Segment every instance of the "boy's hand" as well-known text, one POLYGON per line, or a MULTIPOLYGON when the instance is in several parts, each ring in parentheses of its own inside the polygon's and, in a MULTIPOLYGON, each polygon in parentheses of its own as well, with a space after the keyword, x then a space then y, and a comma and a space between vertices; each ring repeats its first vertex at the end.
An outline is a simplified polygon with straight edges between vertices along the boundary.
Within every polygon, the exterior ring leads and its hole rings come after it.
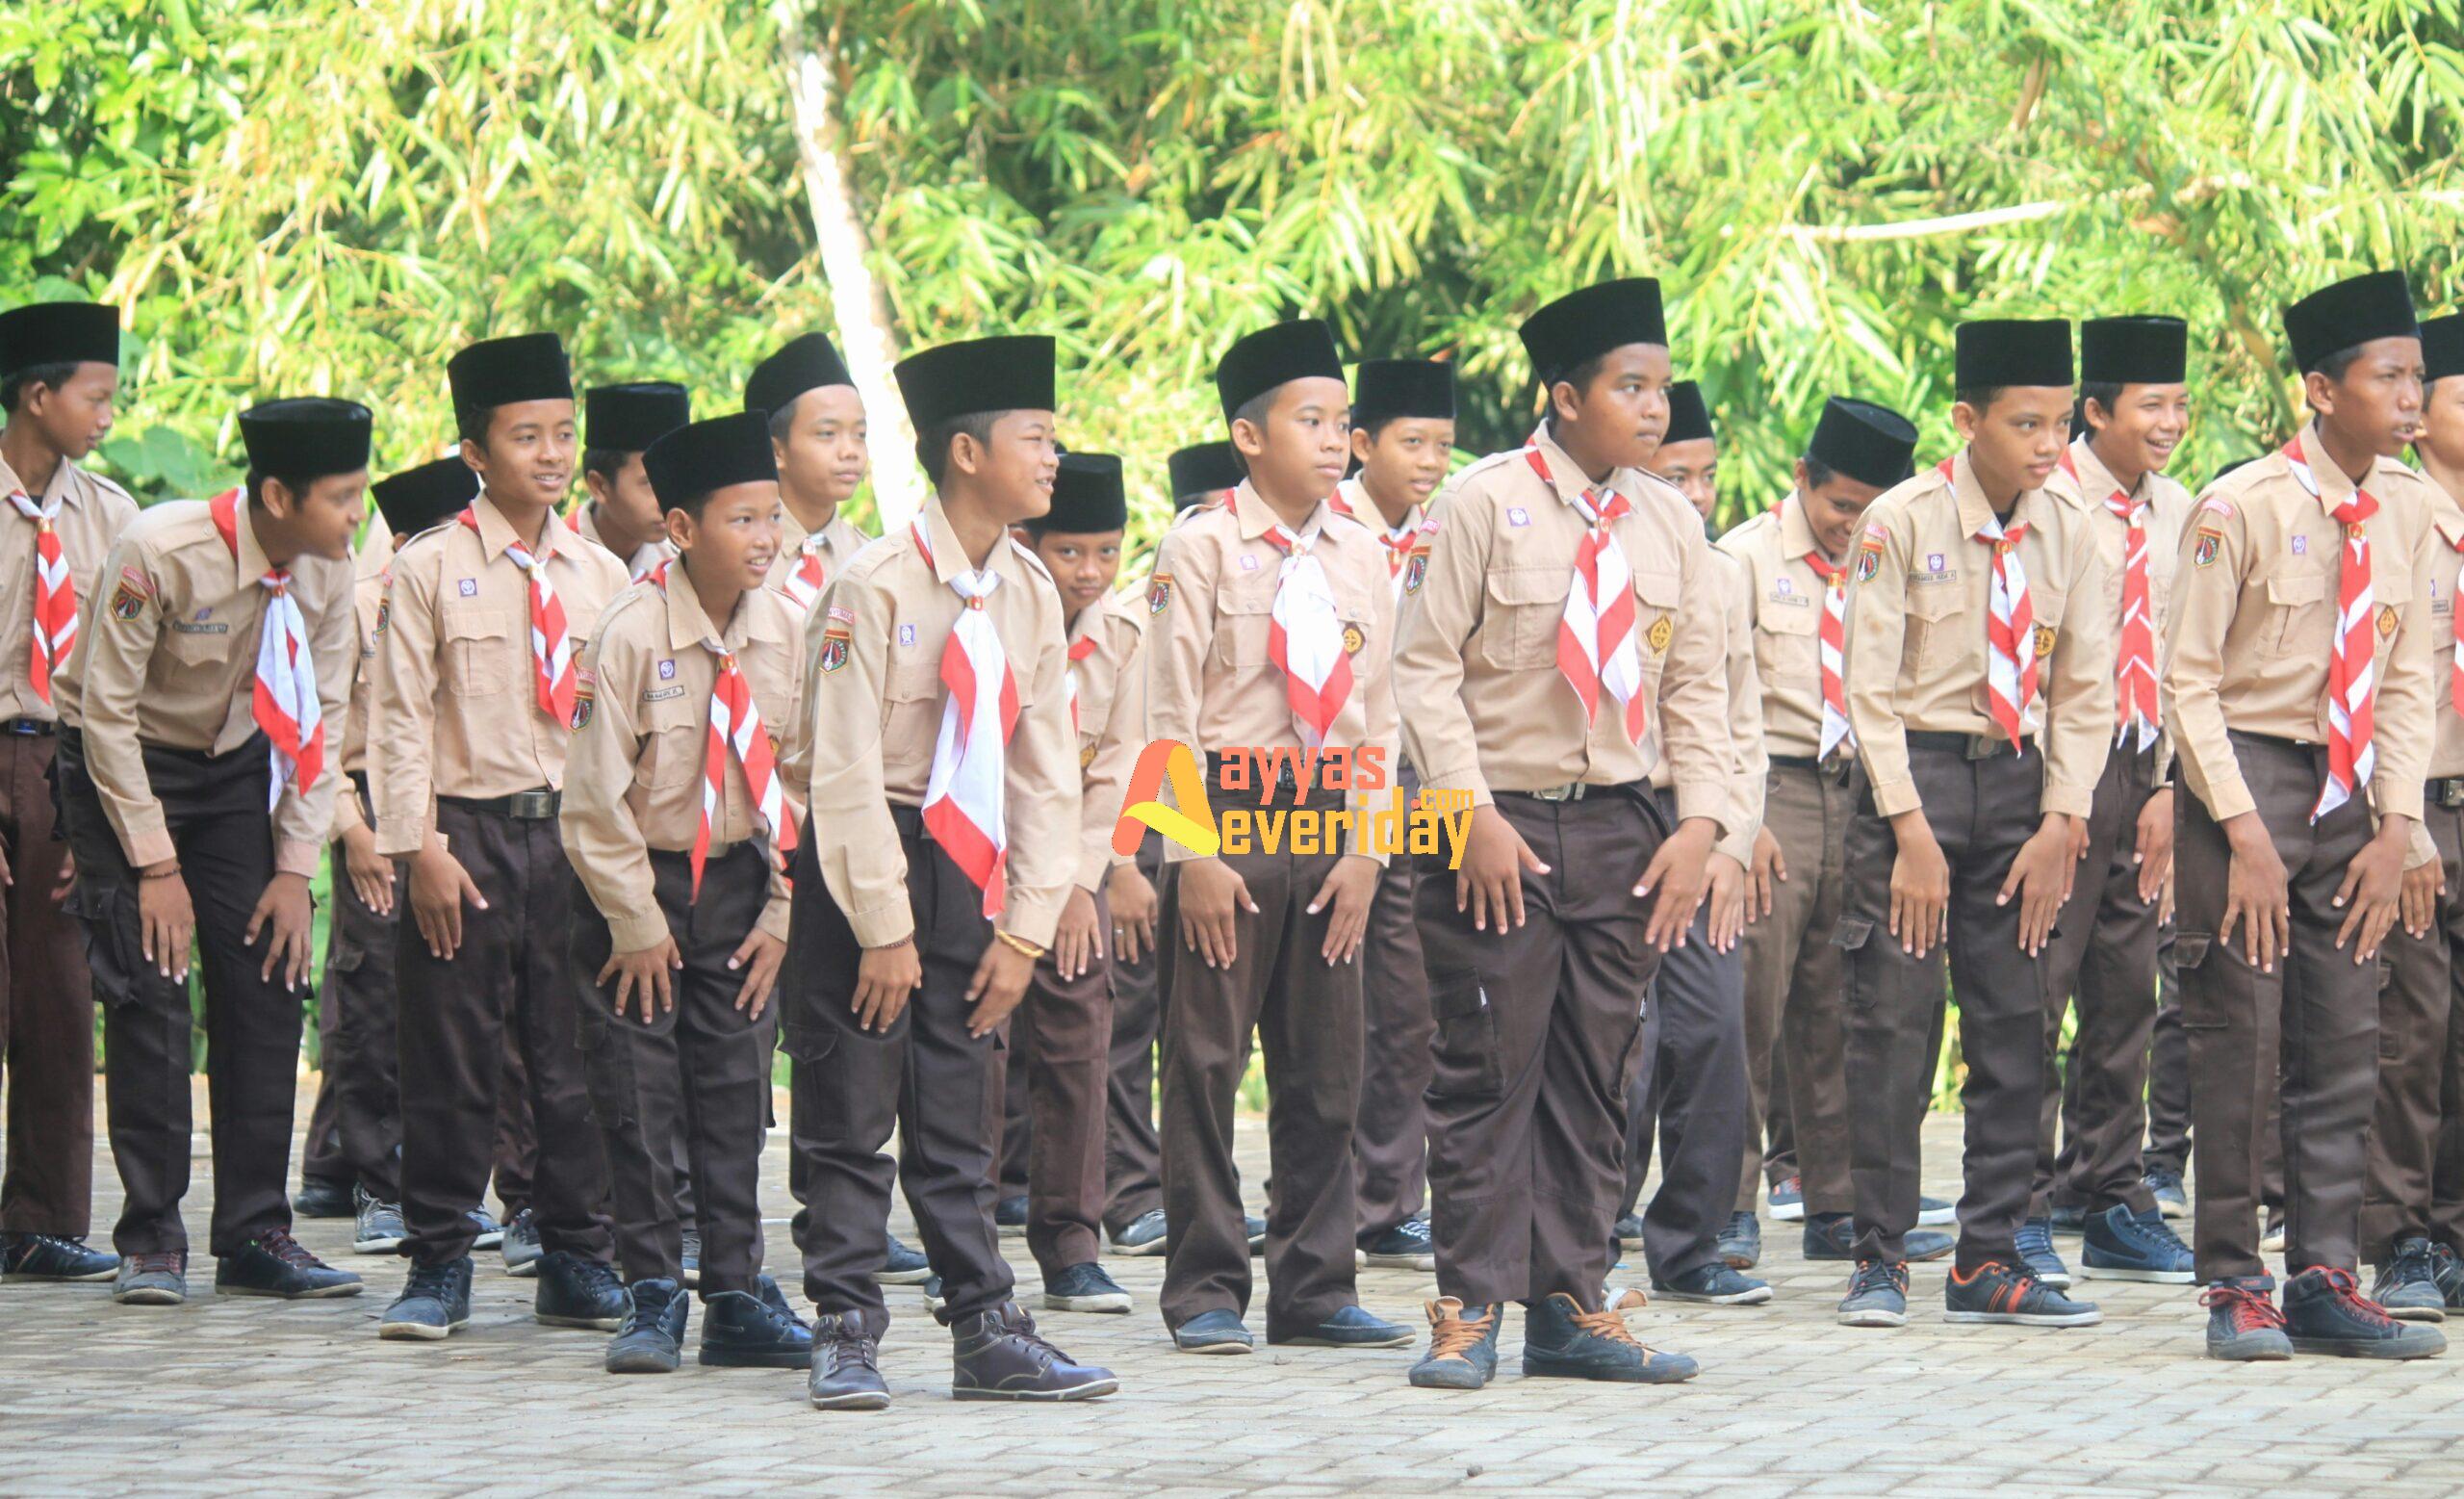
POLYGON ((246 945, 254 946, 260 935, 271 930, 260 979, 270 982, 278 964, 284 970, 286 991, 295 991, 309 968, 313 935, 313 900, 308 878, 295 873, 276 873, 268 883, 255 905, 243 938, 246 945))
POLYGON ((653 999, 656 996, 658 1013, 672 1012, 675 1006, 671 974, 682 967, 680 953, 672 937, 663 938, 654 945, 628 953, 611 953, 595 979, 603 988, 613 977, 616 988, 612 1007, 619 1020, 626 1016, 629 996, 639 995, 641 1021, 647 1025, 654 1020, 653 999))
POLYGON ((1321 953, 1328 966, 1352 960, 1364 937, 1368 914, 1383 868, 1374 858, 1348 854, 1340 859, 1313 896, 1307 912, 1313 916, 1332 904, 1332 912, 1321 953))
POLYGON ((1237 912, 1259 913, 1241 876, 1219 858, 1200 858, 1183 862, 1177 873, 1181 936, 1186 947, 1198 953, 1210 969, 1229 969, 1237 957, 1237 912))
POLYGON ((463 943, 462 910, 465 902, 477 909, 487 910, 487 903, 463 866, 433 837, 411 858, 408 875, 410 900, 416 924, 435 958, 450 960, 463 943))
POLYGON ((1708 907, 1707 933, 1714 951, 1724 954, 1733 950, 1748 919, 1750 898, 1747 892, 1749 878, 1747 870, 1732 855, 1715 849, 1708 861, 1708 907))
POLYGON ((2289 952, 2290 933, 2288 873, 2258 814, 2248 811, 2227 820, 2224 826, 2231 851, 2226 903, 2216 940, 2228 943, 2238 923, 2245 936, 2246 959, 2263 971, 2272 972, 2277 956, 2289 952))
POLYGON ((1788 878, 1784 857, 1774 836, 1766 825, 1758 831, 1753 850, 1745 896, 1745 919, 1749 922, 1761 919, 1774 910, 1777 884, 1786 882, 1788 878))
POLYGON ((1708 858, 1716 839, 1717 827, 1709 818, 1695 817, 1682 820, 1676 832, 1659 845, 1632 892, 1638 898, 1656 896, 1644 939, 1662 953, 1684 945, 1688 928, 1708 889, 1708 858))
POLYGON ((965 998, 977 1008, 968 1022, 968 1035, 981 1039, 1005 1021, 1023 999, 1036 960, 996 937, 987 947, 971 980, 965 998))
POLYGON ((2046 814, 2038 832, 2029 838, 2015 856, 1995 901, 1998 906, 2007 906, 2015 895, 2021 902, 2017 945, 2032 958, 2040 954, 2072 884, 2070 875, 2076 865, 2074 829, 2077 819, 2062 814, 2046 814))
POLYGON ((1107 881, 1107 895, 1114 927, 1116 954, 1121 962, 1136 964, 1143 953, 1152 952, 1156 944, 1157 895, 1153 884, 1134 863, 1125 860, 1113 867, 1107 881))
POLYGON ((730 959, 730 969, 746 969, 746 977, 734 1004, 735 1010, 747 1012, 749 1019, 757 1021, 765 1011, 775 988, 776 979, 785 952, 785 942, 757 928, 748 935, 730 959))
MULTIPOLYGON (((155 965, 163 978, 186 979, 189 968, 189 956, 195 924, 191 898, 182 874, 175 872, 139 880, 138 891, 141 946, 144 960, 155 965)), ((176 864, 167 861, 151 868, 176 870, 176 864)))
POLYGON ((2410 839, 2411 818, 2386 815, 2370 843, 2351 860, 2333 904, 2348 911, 2336 938, 2339 951, 2355 939, 2353 961, 2357 966, 2374 959, 2398 914, 2398 903, 2410 839))
POLYGON ((1492 803, 1475 808, 1471 817, 1462 866, 1456 872, 1457 912, 1470 910, 1476 930, 1489 930, 1503 934, 1509 926, 1522 927, 1526 919, 1521 885, 1523 873, 1542 875, 1552 872, 1492 803))
POLYGON ((902 1012, 912 991, 922 986, 923 978, 919 954, 911 937, 886 946, 864 949, 860 958, 851 1008, 864 1032, 885 1032, 902 1012))
POLYGON ((1067 896, 1057 926, 1051 955, 1060 977, 1070 981, 1092 969, 1104 956, 1097 912, 1091 893, 1074 887, 1067 896))
POLYGON ((1912 956, 1925 957, 1936 944, 1946 940, 1949 873, 1946 860, 1920 810, 1895 815, 1891 819, 1897 849, 1890 881, 1890 933, 1912 956))

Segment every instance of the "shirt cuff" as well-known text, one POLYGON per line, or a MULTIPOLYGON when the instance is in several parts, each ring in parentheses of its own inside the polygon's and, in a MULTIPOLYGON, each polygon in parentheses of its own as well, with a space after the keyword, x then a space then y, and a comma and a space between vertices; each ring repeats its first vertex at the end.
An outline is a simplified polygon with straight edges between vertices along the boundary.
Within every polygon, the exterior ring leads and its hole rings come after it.
POLYGON ((788 939, 791 925, 792 906, 790 896, 779 895, 768 899, 757 922, 757 929, 783 943, 788 939))
POLYGON ((1053 945, 1063 904, 1067 896, 1065 890, 1061 900, 1013 905, 1005 911, 997 924, 998 929, 1047 950, 1053 945))
POLYGON ((2436 861, 2439 854, 2423 821, 2416 820, 2411 827, 2405 867, 2409 869, 2436 861))
POLYGON ((167 829, 160 827, 140 829, 132 828, 123 836, 122 844, 132 869, 138 870, 175 859, 176 847, 167 829))
POLYGON ((848 913, 849 925, 860 946, 867 949, 889 946, 913 937, 915 931, 911 908, 902 886, 897 898, 858 912, 848 913))
POLYGON ((1102 891, 1114 862, 1111 849, 1106 846, 1101 848, 1091 848, 1084 853, 1074 882, 1076 887, 1092 894, 1102 891))
MULTIPOLYGON (((2234 817, 2256 810, 2255 801, 2238 771, 2229 771, 2222 776, 2210 778, 2208 795, 2201 798, 2212 819, 2220 824, 2234 817)), ((2419 788, 2415 788, 2414 804, 2417 812, 2419 807, 2419 788)))
POLYGON ((629 916, 608 921, 612 953, 619 954, 637 952, 656 945, 673 935, 666 917, 654 905, 648 913, 629 916))
POLYGON ((1739 818, 1727 786, 1721 779, 1701 782, 1680 783, 1677 788, 1678 817, 1680 822, 1700 818, 1711 821, 1718 830, 1714 840, 1727 837, 1738 831, 1739 818))
POLYGON ((1466 791, 1471 792, 1473 808, 1494 804, 1494 795, 1485 778, 1476 762, 1429 771, 1420 777, 1421 789, 1466 791))
MULTIPOLYGON (((1732 834, 1721 839, 1714 846, 1714 852, 1728 855, 1742 866, 1751 869, 1753 849, 1756 839, 1750 835, 1732 834)), ((1758 827, 1752 831, 1758 832, 1758 827)))
POLYGON ((2400 815, 2412 819, 2417 827, 2424 822, 2424 784, 2418 780, 2400 783, 2382 776, 2374 781, 2373 787, 2376 808, 2380 815, 2400 815))
POLYGON ((428 820, 424 816, 380 816, 375 831, 377 852, 385 857, 406 857, 417 853, 424 847, 428 836, 428 820))
POLYGON ((1870 788, 1877 814, 1887 817, 1921 810, 1922 802, 1911 776, 1886 782, 1872 782, 1870 788))
POLYGON ((313 881, 318 871, 325 847, 321 842, 283 838, 275 845, 274 867, 277 874, 293 874, 313 881))
POLYGON ((2072 785, 2048 782, 2043 790, 2040 805, 2040 814, 2060 814, 2083 819, 2091 815, 2093 799, 2092 789, 2072 785))

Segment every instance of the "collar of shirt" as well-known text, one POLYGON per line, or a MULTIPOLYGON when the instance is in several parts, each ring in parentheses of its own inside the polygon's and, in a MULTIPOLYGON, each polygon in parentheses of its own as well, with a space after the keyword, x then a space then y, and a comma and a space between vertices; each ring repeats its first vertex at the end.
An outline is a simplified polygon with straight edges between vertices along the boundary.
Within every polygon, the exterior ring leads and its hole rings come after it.
POLYGON ((834 509, 831 520, 817 530, 808 530, 783 503, 781 509, 782 536, 780 554, 782 557, 792 557, 809 538, 818 536, 822 550, 835 556, 845 549, 842 544, 850 525, 846 520, 843 505, 834 509))
MULTIPOLYGON (((1793 489, 1780 506, 1780 537, 1784 562, 1798 562, 1810 553, 1823 551, 1806 517, 1804 497, 1801 490, 1793 489)), ((1839 560, 1825 551, 1824 555, 1836 565, 1839 560)))
MULTIPOLYGON (((1953 460, 1952 488, 1962 533, 1968 538, 1975 539, 1984 527, 1996 517, 1993 508, 1982 490, 1971 466, 1967 450, 1964 445, 1953 460)), ((2039 504, 2048 492, 2042 489, 2023 490, 2012 512, 2012 520, 2038 530, 2041 524, 2036 512, 2039 504)))
POLYGON ((1389 526, 1380 507, 1355 476, 1345 479, 1338 485, 1337 494, 1342 496, 1353 518, 1391 540, 1401 540, 1417 532, 1424 518, 1424 507, 1416 502, 1408 506, 1400 525, 1389 526))
MULTIPOLYGON (((950 524, 937 494, 927 501, 915 523, 922 528, 931 553, 931 564, 938 581, 945 585, 971 570, 967 556, 950 524)), ((985 566, 1003 577, 1012 586, 1023 584, 1027 577, 1022 549, 1006 535, 991 550, 985 566)))
POLYGON ((715 636, 730 651, 739 651, 750 642, 783 643, 787 637, 776 630, 774 615, 759 607, 755 591, 743 594, 723 630, 713 626, 701 603, 699 594, 679 564, 673 564, 664 587, 670 649, 682 653, 715 636))
MULTIPOLYGON (((56 496, 61 498, 64 506, 83 508, 83 487, 72 482, 73 462, 64 456, 56 465, 43 494, 36 496, 29 491, 29 498, 45 506, 56 496)), ((0 458, 0 497, 12 492, 25 492, 23 481, 4 458, 0 458)))
POLYGON ((246 499, 244 489, 235 517, 234 593, 244 593, 255 586, 264 577, 274 569, 258 539, 252 518, 253 507, 246 499))
POLYGON ((2082 496, 2092 512, 2111 514, 2107 503, 2113 493, 2121 492, 2132 500, 2154 499, 2151 482, 2152 471, 2143 474, 2136 489, 2124 489, 2093 451, 2086 434, 2072 442, 2070 452, 2082 496))
POLYGON ((1549 468, 1549 485, 1562 501, 1570 502, 1590 488, 1595 494, 1605 488, 1626 497, 1630 504, 1640 502, 1644 490, 1642 471, 1621 467, 1612 470, 1605 479, 1597 484, 1592 483, 1579 466, 1553 439, 1545 420, 1530 434, 1527 444, 1539 450, 1549 468))
MULTIPOLYGON (((2329 455, 2314 417, 2301 427, 2299 437, 2302 452, 2319 486, 2319 500, 2323 512, 2329 516, 2354 493, 2357 486, 2329 455)), ((2374 483, 2382 472, 2390 472, 2409 478, 2422 478, 2424 483, 2435 484, 2394 459, 2376 455, 2373 460, 2371 481, 2374 484, 2374 497, 2384 501, 2391 486, 2374 483)))
POLYGON ((2464 502, 2448 494, 2442 486, 2423 476, 2432 493, 2431 518, 2436 529, 2450 549, 2464 550, 2464 502))
MULTIPOLYGON (((521 542, 509 522, 483 490, 473 500, 470 506, 477 522, 477 531, 486 560, 493 561, 501 556, 507 547, 521 542)), ((566 536, 577 534, 552 508, 546 513, 539 541, 551 554, 564 551, 566 536)))
MULTIPOLYGON (((1243 542, 1254 542, 1264 537, 1275 528, 1285 524, 1275 510, 1254 488, 1245 478, 1235 493, 1234 511, 1243 542)), ((1330 512, 1322 499, 1299 527, 1292 528, 1296 534, 1305 532, 1313 526, 1320 526, 1322 538, 1329 535, 1322 524, 1330 512)))

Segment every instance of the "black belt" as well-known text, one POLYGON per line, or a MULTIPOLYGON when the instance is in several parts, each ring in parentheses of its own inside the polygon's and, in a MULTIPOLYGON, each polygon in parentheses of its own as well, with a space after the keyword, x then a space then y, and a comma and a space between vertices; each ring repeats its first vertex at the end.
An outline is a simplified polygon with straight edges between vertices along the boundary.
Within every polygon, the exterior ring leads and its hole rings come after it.
MULTIPOLYGON (((1245 791, 1263 791, 1269 788, 1261 779, 1255 757, 1227 757, 1211 751, 1207 758, 1210 788, 1230 792, 1236 796, 1245 791), (1226 767, 1237 761, 1247 762, 1244 774, 1249 785, 1235 788, 1224 783, 1226 767)), ((1299 784, 1292 758, 1279 756, 1274 760, 1273 788, 1296 794, 1301 791, 1335 790, 1340 788, 1322 787, 1315 782, 1305 788, 1299 784)), ((1333 762, 1322 759, 1318 763, 1324 765, 1333 762)))
POLYGON ((1767 757, 1771 767, 1820 772, 1824 767, 1824 763, 1818 757, 1772 754, 1767 757))
POLYGON ((1527 790, 1501 790, 1495 793, 1502 796, 1514 796, 1550 804, 1577 802, 1595 797, 1620 795, 1638 799, 1647 797, 1651 789, 1647 782, 1611 784, 1573 783, 1527 790))
POLYGON ((498 815, 514 820, 548 820, 556 818, 560 810, 560 792, 554 789, 541 788, 492 798, 472 798, 441 795, 436 799, 442 804, 474 814, 498 815))
POLYGON ((58 733, 57 721, 30 717, 15 717, 0 721, 0 735, 14 737, 52 737, 58 733))
POLYGON ((2425 801, 2431 806, 2449 809, 2464 807, 2464 776, 2428 779, 2425 785, 2425 801))
MULTIPOLYGON (((2012 754, 2013 742, 1987 736, 1927 731, 1906 731, 1905 741, 1911 749, 1919 748, 1961 755, 1971 761, 1980 761, 2012 754)), ((2018 752, 2024 756, 2028 747, 2022 744, 2018 752)))
POLYGON ((914 838, 924 836, 926 830, 920 807, 898 802, 889 802, 888 806, 895 827, 902 837, 914 838))

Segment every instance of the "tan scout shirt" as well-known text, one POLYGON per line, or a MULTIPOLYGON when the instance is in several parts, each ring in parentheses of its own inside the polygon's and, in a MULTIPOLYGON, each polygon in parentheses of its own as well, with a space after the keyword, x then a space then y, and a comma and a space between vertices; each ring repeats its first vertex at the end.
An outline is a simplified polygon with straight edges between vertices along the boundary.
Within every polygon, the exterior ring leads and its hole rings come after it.
MULTIPOLYGON (((2105 612, 2116 656, 2116 678, 2118 682, 2122 601, 2127 575, 2128 523, 2112 512, 2108 498, 2121 488, 2083 436, 2073 441, 2070 452, 2076 475, 2058 474, 2057 480, 2070 484, 2095 520, 2092 526, 2105 570, 2105 612)), ((2158 656, 2157 668, 2161 683, 2167 620, 2172 585, 2180 558, 2180 538, 2194 501, 2185 487, 2162 473, 2144 473, 2132 499, 2146 498, 2144 517, 2151 627, 2158 656)), ((2159 785, 2168 779, 2172 754, 2169 736, 2159 734, 2157 774, 2159 785)))
MULTIPOLYGON (((353 619, 356 650, 351 663, 347 708, 341 736, 339 765, 345 773, 366 773, 368 758, 368 726, 379 631, 384 627, 386 595, 393 551, 393 535, 380 515, 374 515, 353 556, 353 619)), ((329 840, 337 841, 349 830, 366 825, 356 787, 338 787, 329 840)))
MULTIPOLYGON (((825 624, 820 649, 806 654, 808 762, 816 850, 829 890, 863 947, 891 945, 913 935, 904 853, 886 804, 922 805, 945 702, 938 666, 962 603, 948 583, 969 564, 937 497, 917 516, 933 554, 927 563, 909 527, 866 548, 832 582, 816 618, 825 624)), ((1058 591, 1032 553, 1007 540, 993 549, 986 565, 1002 579, 986 603, 1014 677, 1021 710, 1006 753, 1007 889, 999 928, 1039 945, 1049 945, 1080 859, 1080 770, 1066 708, 1065 641, 1058 591)))
MULTIPOLYGON (((797 719, 802 704, 801 621, 787 601, 764 588, 746 593, 721 632, 713 628, 690 583, 676 572, 667 587, 644 579, 625 588, 600 618, 584 663, 593 685, 590 710, 572 736, 560 818, 560 836, 574 868, 610 927, 613 952, 648 949, 672 935, 655 896, 650 851, 690 852, 700 831, 717 656, 705 643, 715 637, 735 655, 766 734, 775 741, 797 719)), ((752 840, 759 832, 745 773, 730 753, 722 800, 709 831, 712 850, 752 840)), ((788 933, 788 887, 776 876, 757 926, 783 941, 788 933)), ((791 825, 802 822, 802 790, 783 781, 783 816, 791 825)))
MULTIPOLYGON (((63 458, 41 495, 32 495, 4 459, 0 459, 0 718, 58 719, 56 709, 36 694, 30 683, 38 529, 4 499, 11 492, 25 492, 39 504, 47 504, 56 497, 63 503, 53 524, 74 586, 81 620, 104 578, 103 562, 114 542, 136 519, 140 509, 122 488, 63 458)), ((55 671, 54 693, 60 690, 55 671)))
POLYGON ((1071 645, 1089 637, 1098 641, 1090 656, 1074 664, 1079 683, 1078 752, 1083 770, 1081 829, 1084 845, 1075 884, 1091 893, 1100 890, 1116 859, 1112 848, 1114 830, 1123 805, 1129 776, 1146 742, 1143 594, 1113 594, 1083 610, 1070 629, 1071 645))
MULTIPOLYGON (((228 755, 257 733, 252 697, 269 563, 241 502, 235 558, 203 501, 158 504, 138 515, 110 550, 94 596, 85 602, 69 669, 54 683, 62 722, 82 731, 86 763, 130 865, 141 867, 174 858, 175 850, 141 758, 143 745, 228 755)), ((351 659, 350 562, 304 556, 293 560, 291 591, 306 622, 329 746, 345 721, 351 659)), ((276 871, 314 878, 333 816, 332 802, 341 775, 330 762, 306 791, 287 782, 272 813, 276 871)))
MULTIPOLYGON (((503 554, 517 537, 484 492, 472 503, 479 530, 450 520, 420 534, 397 551, 371 715, 371 743, 383 746, 370 770, 380 853, 407 857, 425 844, 435 795, 485 799, 563 785, 570 729, 538 707, 531 642, 528 577, 503 554)), ((552 550, 546 573, 564 613, 570 649, 578 662, 598 615, 628 582, 623 564, 603 549, 581 538, 552 512, 545 520, 540 544, 552 550)))
MULTIPOLYGON (((1200 756, 1236 749, 1299 747, 1284 673, 1269 658, 1270 616, 1283 552, 1266 537, 1281 521, 1246 479, 1229 504, 1193 510, 1163 537, 1149 592, 1147 728, 1152 737, 1176 739, 1200 756)), ((1348 853, 1386 861, 1375 845, 1368 814, 1390 805, 1397 767, 1397 715, 1391 682, 1395 607, 1382 549, 1369 527, 1322 504, 1300 530, 1321 527, 1316 552, 1336 600, 1354 685, 1325 735, 1324 747, 1381 751, 1389 788, 1348 791, 1346 804, 1353 813, 1348 853)), ((1167 840, 1167 862, 1192 857, 1190 851, 1167 840)))
MULTIPOLYGON (((652 569, 676 556, 676 547, 663 537, 643 545, 629 558, 621 558, 630 579, 637 581, 647 576, 652 569)), ((572 518, 572 528, 577 534, 613 554, 613 549, 603 536, 599 523, 599 504, 595 502, 584 502, 572 518)))
MULTIPOLYGON (((1748 868, 1762 818, 1770 762, 1764 737, 1747 589, 1750 582, 1742 563, 1713 547, 1708 570, 1722 598, 1727 685, 1732 711, 1729 723, 1735 768, 1730 790, 1737 825, 1723 834, 1715 848, 1748 868)), ((1662 758, 1650 776, 1655 789, 1666 789, 1674 784, 1669 760, 1662 758)))
MULTIPOLYGON (((1953 459, 1951 479, 1931 465, 1873 502, 1852 551, 1844 658, 1847 709, 1878 811, 1884 817, 1920 809, 1911 773, 1905 736, 1911 731, 1997 737, 1988 688, 1991 545, 1976 533, 1993 515, 1963 450, 1953 459)), ((2037 630, 2040 690, 2027 714, 2045 765, 2041 813, 2087 817, 2114 734, 2114 660, 2103 567, 2090 515, 2072 495, 2050 486, 2022 494, 2013 517, 2029 528, 2018 549, 2037 630)))
MULTIPOLYGON (((2256 808, 2226 735, 2229 730, 2323 745, 2328 738, 2326 690, 2339 598, 2342 529, 2326 512, 2351 495, 2353 483, 2326 457, 2314 422, 2300 435, 2323 497, 2315 500, 2293 477, 2281 450, 2243 466, 2202 494, 2186 530, 2169 619, 2161 700, 2185 779, 2220 822, 2256 808)), ((2430 614, 2429 585, 2435 555, 2445 550, 2431 524, 2436 487, 2394 459, 2377 458, 2367 487, 2381 508, 2368 526, 2380 633, 2374 655, 2380 682, 2374 710, 2376 772, 2370 792, 2377 813, 2420 818, 2435 735, 2435 668, 2443 663, 2430 614)))
POLYGON ((2428 569, 2431 620, 2430 648, 2437 730, 2427 774, 2431 778, 2464 777, 2464 713, 2452 700, 2454 616, 2459 582, 2464 582, 2464 503, 2425 475, 2426 485, 2432 493, 2432 517, 2437 539, 2432 545, 2428 569))
POLYGON ((1633 573, 1645 692, 1656 712, 1655 744, 1639 748, 1628 739, 1616 701, 1604 690, 1599 712, 1587 725, 1578 697, 1556 668, 1556 643, 1585 523, 1564 497, 1581 494, 1583 475, 1542 427, 1532 438, 1550 465, 1554 484, 1543 481, 1520 450, 1493 454, 1458 474, 1431 505, 1424 572, 1417 582, 1407 576, 1395 675, 1405 750, 1427 787, 1471 790, 1476 805, 1489 804, 1495 791, 1527 791, 1575 783, 1618 785, 1643 781, 1663 755, 1669 762, 1681 818, 1712 818, 1724 835, 1744 825, 1729 795, 1734 762, 1729 726, 1724 614, 1700 517, 1673 486, 1634 469, 1616 470, 1607 485, 1633 501, 1633 511, 1612 529, 1633 573))
POLYGON ((1820 634, 1826 582, 1806 558, 1819 547, 1803 518, 1803 500, 1793 491, 1781 504, 1739 525, 1715 543, 1715 550, 1734 558, 1745 568, 1751 646, 1758 683, 1765 755, 1815 759, 1820 747, 1822 713, 1820 634))
POLYGON ((832 520, 817 533, 807 531, 794 514, 783 504, 781 511, 782 530, 781 549, 767 576, 767 586, 782 590, 800 563, 807 537, 818 535, 816 548, 825 564, 825 586, 872 540, 847 519, 843 505, 834 511, 832 520))

